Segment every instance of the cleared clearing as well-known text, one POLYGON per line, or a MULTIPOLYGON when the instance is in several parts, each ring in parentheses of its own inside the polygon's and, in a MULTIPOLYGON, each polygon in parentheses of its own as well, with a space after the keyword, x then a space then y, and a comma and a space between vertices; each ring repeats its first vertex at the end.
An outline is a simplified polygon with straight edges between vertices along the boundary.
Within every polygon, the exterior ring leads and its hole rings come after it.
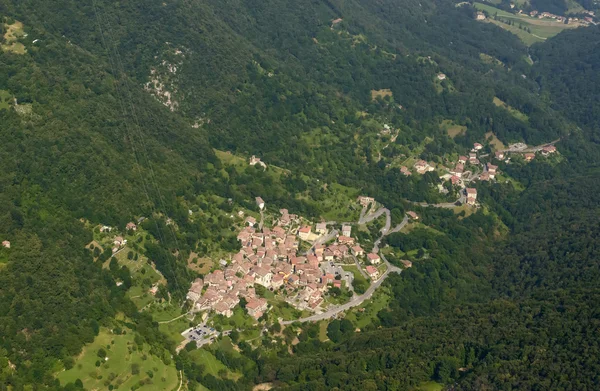
POLYGON ((4 42, 1 46, 4 51, 8 52, 12 52, 16 54, 25 54, 26 50, 25 46, 21 43, 17 41, 24 36, 23 25, 20 21, 16 21, 12 24, 5 24, 6 31, 4 35, 4 42))
POLYGON ((443 120, 441 124, 440 125, 440 129, 445 130, 450 138, 454 138, 460 135, 465 135, 467 130, 467 126, 459 125, 455 123, 451 120, 443 120))
POLYGON ((503 101, 497 97, 493 97, 493 102, 496 106, 501 107, 507 110, 516 118, 522 121, 527 122, 529 117, 525 114, 507 104, 503 101))
POLYGON ((4 109, 8 110, 10 107, 11 95, 8 91, 4 90, 0 90, 0 110, 4 109))
POLYGON ((379 97, 383 98, 382 99, 388 96, 392 97, 393 95, 391 90, 389 89, 381 89, 379 90, 371 90, 371 94, 372 100, 376 100, 379 97))
POLYGON ((484 63, 493 65, 504 66, 504 63, 496 58, 487 54, 483 53, 480 53, 480 58, 484 63))
POLYGON ((494 151, 507 149, 506 148, 506 146, 498 139, 494 133, 490 131, 485 134, 486 139, 489 143, 494 149, 494 151))

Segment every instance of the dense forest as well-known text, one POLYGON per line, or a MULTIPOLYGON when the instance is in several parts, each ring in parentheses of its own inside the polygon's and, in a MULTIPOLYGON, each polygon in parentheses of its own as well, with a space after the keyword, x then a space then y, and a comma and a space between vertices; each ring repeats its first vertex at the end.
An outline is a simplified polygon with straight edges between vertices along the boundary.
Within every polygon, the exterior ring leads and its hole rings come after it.
MULTIPOLYGON (((93 239, 86 223, 123 226, 145 215, 144 229, 157 241, 146 250, 166 279, 171 298, 180 301, 194 276, 181 261, 194 251, 202 255, 210 241, 229 251, 238 243, 218 233, 229 224, 221 218, 189 219, 187 207, 200 196, 214 195, 250 208, 259 194, 270 204, 317 218, 326 212, 319 203, 325 196, 317 180, 348 185, 374 196, 401 217, 409 200, 435 202, 445 201, 433 187, 440 181, 433 175, 406 177, 385 165, 393 155, 378 158, 371 136, 376 119, 400 130, 391 151, 417 148, 425 138, 431 139, 420 156, 431 161, 446 153, 464 153, 489 130, 506 143, 520 141, 537 144, 561 138, 559 147, 566 160, 554 166, 539 162, 505 168, 525 189, 506 184, 482 185, 478 189, 489 210, 465 217, 423 208, 423 223, 435 229, 388 236, 385 244, 403 251, 418 250, 412 268, 388 281, 394 299, 377 316, 376 325, 355 334, 349 321, 332 322, 329 343, 318 342, 310 325, 299 333, 301 342, 290 351, 271 352, 240 343, 242 358, 221 357, 245 374, 236 382, 215 378, 190 361, 187 349, 174 358, 193 388, 198 383, 213 389, 246 389, 258 382, 274 382, 280 389, 411 389, 430 379, 457 389, 598 389, 598 266, 597 262, 600 105, 598 27, 566 31, 530 49, 534 65, 527 62, 528 50, 515 36, 493 25, 474 22, 474 9, 443 1, 311 1, 184 1, 146 2, 0 0, 3 35, 14 21, 23 22, 25 53, 0 50, 0 240, 10 240, 12 248, 0 250, 0 390, 62 390, 54 376, 57 366, 72 367, 73 357, 119 314, 126 314, 132 329, 158 353, 168 356, 175 351, 148 316, 138 312, 126 296, 129 270, 115 266, 103 269, 86 245, 93 239), (255 154, 290 171, 280 179, 252 167, 241 173, 219 160, 213 148, 244 156, 255 154), (451 139, 438 125, 446 119, 466 127, 466 134, 451 139), (495 97, 526 115, 526 121, 493 103, 495 97), (169 106, 155 88, 162 84, 176 104, 169 106), (371 91, 390 90, 391 96, 373 99, 371 91), (435 85, 436 75, 443 72, 448 80, 435 85), (177 224, 177 232, 166 224, 169 217, 177 224)), ((231 213, 231 205, 224 201, 214 207, 231 213)))

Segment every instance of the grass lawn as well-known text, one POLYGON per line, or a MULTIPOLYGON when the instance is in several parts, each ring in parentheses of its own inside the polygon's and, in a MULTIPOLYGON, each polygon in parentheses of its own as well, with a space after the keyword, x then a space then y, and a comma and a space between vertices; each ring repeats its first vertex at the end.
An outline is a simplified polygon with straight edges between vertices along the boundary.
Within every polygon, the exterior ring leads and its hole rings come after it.
POLYGON ((328 184, 325 199, 319 202, 325 212, 322 217, 327 221, 353 221, 358 220, 361 208, 356 203, 356 199, 361 191, 357 189, 337 184, 328 184))
POLYGON ((483 53, 480 53, 480 58, 482 61, 482 62, 493 65, 497 65, 503 67, 504 65, 504 63, 496 58, 487 54, 483 53))
POLYGON ((165 334, 178 346, 185 338, 181 335, 182 332, 190 327, 189 321, 185 316, 174 321, 167 323, 163 323, 159 324, 159 330, 165 334))
POLYGON ((441 124, 440 125, 440 129, 445 130, 450 138, 454 138, 457 136, 466 134, 467 127, 465 126, 460 125, 456 124, 451 120, 443 120, 441 124))
POLYGON ((527 115, 512 107, 507 104, 498 98, 494 96, 493 101, 493 102, 496 106, 501 107, 507 110, 516 118, 524 122, 528 122, 528 117, 527 115))
POLYGON ((107 330, 103 329, 93 343, 85 346, 82 353, 76 360, 75 366, 69 370, 58 373, 57 377, 62 385, 81 379, 86 389, 106 390, 110 384, 123 390, 128 390, 135 385, 141 386, 138 390, 172 390, 178 387, 179 382, 177 372, 173 364, 167 366, 156 356, 149 354, 149 345, 144 345, 140 351, 134 341, 134 333, 128 330, 126 335, 116 335, 107 330), (101 347, 106 351, 108 360, 104 361, 98 357, 97 353, 101 347), (139 367, 139 373, 132 374, 132 367, 139 367), (96 366, 97 361, 101 362, 100 366, 96 366))
POLYGON ((327 329, 329 322, 324 320, 324 321, 319 322, 319 333, 318 337, 321 342, 325 342, 325 341, 329 340, 329 339, 327 335, 327 329))
POLYGON ((376 100, 379 97, 383 98, 387 96, 393 96, 392 91, 389 89, 382 89, 380 90, 371 90, 371 94, 372 100, 376 100))
POLYGON ((428 381, 430 382, 425 382, 420 384, 415 390, 416 391, 440 391, 443 389, 443 385, 439 383, 432 381, 428 381))
POLYGON ((0 110, 4 109, 8 110, 10 107, 11 98, 12 96, 8 91, 4 90, 0 90, 0 110))
POLYGON ((486 139, 494 149, 495 151, 497 150, 501 150, 506 149, 506 146, 498 139, 494 133, 490 131, 485 134, 486 139))
POLYGON ((282 300, 278 300, 271 303, 273 306, 270 311, 270 315, 277 319, 281 318, 284 320, 293 320, 301 317, 302 312, 292 306, 288 303, 282 300))
POLYGON ((8 51, 12 52, 16 54, 22 54, 26 53, 26 49, 24 45, 17 40, 24 36, 23 25, 20 21, 16 21, 11 25, 5 24, 6 31, 4 35, 4 42, 1 46, 4 51, 8 51))
POLYGON ((377 318, 378 312, 387 307, 391 298, 388 291, 384 289, 378 289, 372 298, 364 303, 359 308, 354 308, 347 314, 346 318, 351 321, 356 327, 361 329, 370 324, 377 318))
POLYGON ((207 373, 212 375, 218 378, 220 377, 218 373, 220 370, 224 370, 228 371, 227 367, 220 361, 209 351, 201 348, 202 349, 197 349, 191 352, 190 355, 194 360, 197 363, 204 366, 207 373))

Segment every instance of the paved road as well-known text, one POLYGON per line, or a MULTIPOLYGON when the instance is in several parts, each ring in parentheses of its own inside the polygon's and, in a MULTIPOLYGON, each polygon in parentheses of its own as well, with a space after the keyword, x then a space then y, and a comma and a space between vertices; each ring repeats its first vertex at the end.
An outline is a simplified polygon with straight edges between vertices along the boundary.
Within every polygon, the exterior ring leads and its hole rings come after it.
POLYGON ((409 220, 408 216, 405 216, 402 222, 395 227, 390 231, 389 230, 389 234, 393 233, 398 232, 407 224, 409 220))
MULTIPOLYGON (((349 309, 360 305, 366 300, 370 299, 374 293, 385 280, 390 273, 401 273, 402 269, 399 268, 390 264, 383 254, 380 254, 381 259, 383 260, 387 267, 386 271, 382 274, 378 280, 371 284, 364 294, 358 296, 354 296, 349 302, 339 306, 334 307, 320 314, 316 314, 308 317, 299 319, 292 321, 283 321, 282 324, 285 325, 291 324, 295 322, 301 322, 318 321, 335 317, 336 315, 349 309)), ((381 208, 376 214, 380 212, 387 214, 386 226, 381 231, 381 236, 375 241, 375 245, 372 252, 376 253, 379 252, 379 244, 383 238, 383 237, 387 235, 391 224, 391 218, 389 210, 386 208, 381 208)), ((402 223, 398 225, 395 229, 399 227, 401 228, 408 222, 408 218, 406 216, 402 223)), ((361 273, 364 273, 355 256, 354 258, 361 273)))
POLYGON ((416 205, 418 205, 423 207, 427 207, 448 208, 456 208, 458 204, 462 205, 466 202, 465 195, 463 195, 461 190, 461 195, 455 202, 451 203, 445 203, 431 204, 424 202, 422 202, 408 201, 416 205))
POLYGON ((259 231, 263 232, 262 231, 262 230, 264 222, 264 209, 262 209, 260 210, 260 214, 259 231))
POLYGON ((325 243, 332 239, 336 237, 338 233, 338 231, 334 229, 325 235, 320 237, 315 240, 311 246, 304 254, 305 256, 313 252, 314 249, 317 244, 320 244, 325 243))
POLYGON ((358 306, 371 297, 391 272, 400 273, 401 269, 392 266, 391 269, 388 265, 388 268, 384 274, 375 282, 370 286, 364 294, 354 297, 347 303, 330 309, 325 312, 296 320, 292 321, 285 321, 281 322, 284 326, 296 322, 301 322, 318 321, 335 317, 336 315, 353 307, 358 306))
POLYGON ((363 276, 364 277, 368 279, 368 275, 366 273, 362 268, 356 256, 352 255, 350 256, 354 259, 356 267, 358 268, 358 270, 363 276))
POLYGON ((385 213, 389 215, 389 211, 387 208, 383 207, 373 213, 371 213, 367 216, 363 216, 363 217, 359 219, 358 223, 361 224, 365 224, 372 221, 376 219, 385 213))
POLYGON ((517 152, 521 153, 528 152, 537 152, 543 149, 544 147, 552 145, 560 141, 560 137, 559 139, 554 140, 549 143, 540 144, 540 145, 534 147, 530 147, 520 148, 519 147, 515 148, 509 148, 502 150, 499 151, 504 152, 517 152))

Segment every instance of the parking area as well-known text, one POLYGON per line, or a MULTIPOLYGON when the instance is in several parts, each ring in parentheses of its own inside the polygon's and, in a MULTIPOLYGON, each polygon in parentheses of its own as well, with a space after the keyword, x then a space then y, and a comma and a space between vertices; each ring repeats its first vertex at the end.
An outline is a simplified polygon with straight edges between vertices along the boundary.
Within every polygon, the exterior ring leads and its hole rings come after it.
POLYGON ((351 290, 354 277, 353 273, 345 271, 344 270, 341 265, 337 265, 332 261, 331 261, 321 263, 321 268, 324 274, 331 274, 335 276, 341 276, 341 279, 346 282, 346 284, 351 290))
POLYGON ((218 333, 215 329, 202 324, 187 330, 181 334, 186 340, 191 341, 195 341, 198 347, 199 347, 207 343, 211 342, 217 337, 218 333))

